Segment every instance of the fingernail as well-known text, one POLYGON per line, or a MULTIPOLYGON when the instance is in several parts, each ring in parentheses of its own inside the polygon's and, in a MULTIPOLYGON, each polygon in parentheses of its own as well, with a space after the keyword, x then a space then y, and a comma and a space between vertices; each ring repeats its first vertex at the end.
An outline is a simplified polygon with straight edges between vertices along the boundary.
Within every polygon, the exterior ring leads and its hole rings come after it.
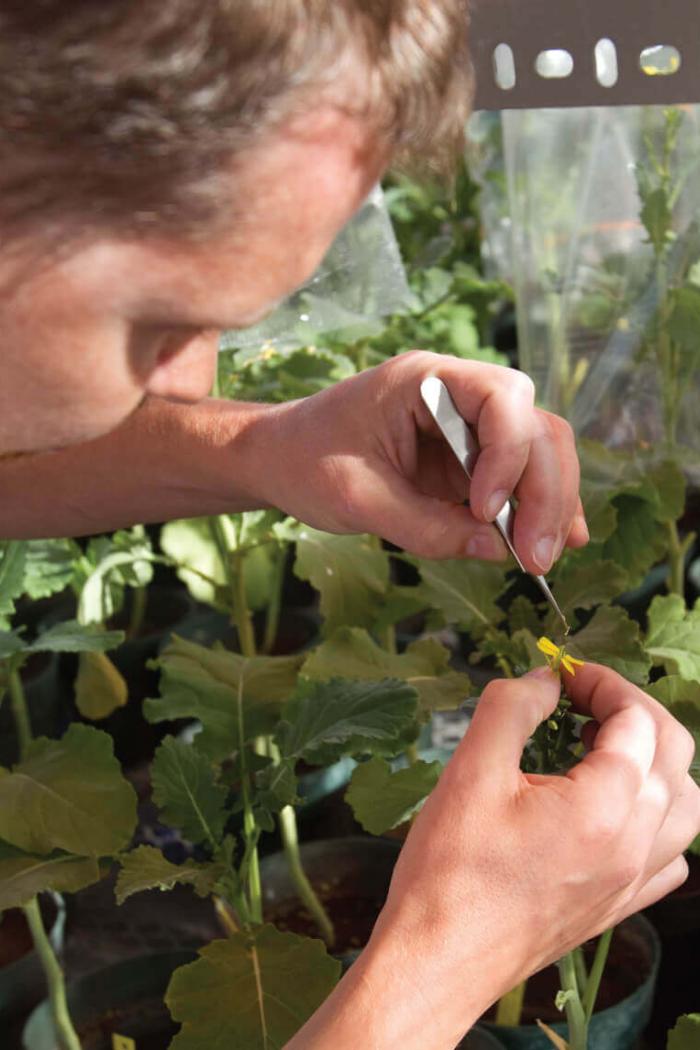
POLYGON ((523 677, 544 678, 551 677, 553 673, 548 666, 539 666, 526 673, 523 677))
POLYGON ((585 540, 587 543, 590 539, 590 534, 585 517, 582 515, 577 515, 575 522, 576 526, 585 534, 585 540))
POLYGON ((478 534, 471 537, 467 543, 466 552, 469 557, 477 558, 487 560, 494 560, 497 556, 493 540, 487 536, 478 534))
POLYGON ((488 521, 493 521, 497 516, 507 501, 508 497, 508 493, 503 490, 498 490, 491 495, 486 502, 485 507, 485 516, 488 521))
POLYGON ((553 537, 544 537, 537 541, 534 547, 533 556, 534 560, 542 573, 548 572, 552 565, 554 557, 555 541, 553 537))

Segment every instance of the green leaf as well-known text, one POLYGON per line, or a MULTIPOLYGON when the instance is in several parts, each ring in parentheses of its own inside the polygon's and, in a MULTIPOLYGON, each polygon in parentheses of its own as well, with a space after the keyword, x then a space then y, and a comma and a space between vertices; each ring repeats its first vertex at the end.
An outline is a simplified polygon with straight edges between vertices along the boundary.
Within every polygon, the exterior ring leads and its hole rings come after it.
POLYGON ((54 853, 49 856, 36 856, 24 852, 0 841, 0 912, 9 908, 18 907, 32 899, 36 894, 49 890, 62 893, 75 892, 98 881, 100 877, 99 865, 95 859, 75 856, 63 853, 54 853))
POLYGON ((665 528, 658 521, 657 511, 653 503, 634 496, 620 496, 614 501, 617 512, 617 523, 615 531, 605 542, 602 548, 602 557, 615 563, 628 573, 628 587, 635 587, 639 585, 648 571, 666 553, 667 543, 665 528))
POLYGON ((675 1026, 669 1033, 667 1045, 667 1050, 697 1050, 700 1045, 700 1013, 681 1016, 675 1026))
POLYGON ((700 708, 700 683, 696 681, 687 681, 679 675, 667 675, 646 687, 646 692, 664 705, 673 704, 677 702, 692 702, 700 708))
POLYGON ((255 803, 271 812, 278 812, 288 805, 293 805, 298 802, 297 791, 297 778, 295 774, 293 761, 282 761, 275 764, 270 764, 255 774, 255 803))
POLYGON ((114 648, 123 642, 125 635, 120 631, 108 631, 101 629, 95 625, 84 626, 76 621, 67 621, 53 626, 41 634, 36 640, 26 647, 28 652, 68 652, 72 653, 101 652, 114 648))
POLYGON ((408 556, 406 560, 418 568, 422 580, 421 589, 429 606, 440 611, 447 623, 458 626, 464 630, 480 632, 486 627, 495 626, 503 620, 504 614, 496 602, 505 589, 507 567, 474 560, 456 560, 434 561, 408 556))
POLYGON ((698 354, 700 346, 700 340, 698 334, 700 330, 700 289, 692 285, 686 285, 674 290, 671 295, 670 312, 666 323, 669 336, 678 344, 682 351, 694 356, 698 354))
POLYGON ((543 621, 533 602, 522 595, 517 595, 508 608, 508 621, 511 632, 515 632, 519 630, 528 630, 538 638, 542 633, 543 627, 543 621))
POLYGON ((386 750, 393 754, 401 748, 399 742, 404 734, 411 732, 415 724, 419 697, 415 689, 403 682, 393 679, 381 681, 352 681, 344 679, 334 679, 327 682, 311 682, 300 687, 299 693, 288 702, 284 710, 284 719, 277 728, 276 738, 283 756, 294 759, 302 758, 310 763, 323 764, 346 754, 386 750))
POLYGON ((185 838, 196 843, 207 842, 215 849, 219 844, 227 817, 226 807, 227 789, 216 782, 215 770, 208 758, 191 745, 168 736, 157 749, 152 763, 151 774, 154 801, 159 807, 163 821, 181 830, 185 838))
POLYGON ((302 579, 307 580, 320 592, 320 609, 325 621, 324 629, 329 635, 339 626, 371 627, 381 610, 389 585, 389 559, 387 553, 374 545, 369 536, 335 535, 318 531, 301 525, 296 532, 296 558, 294 572, 302 579))
POLYGON ((195 600, 217 607, 223 607, 223 603, 219 600, 219 591, 226 586, 226 575, 225 568, 207 518, 185 519, 167 523, 161 530, 160 541, 163 552, 181 566, 177 571, 178 576, 186 585, 190 593, 195 600))
POLYGON ((218 863, 199 864, 190 859, 180 865, 171 864, 159 850, 149 846, 140 846, 134 850, 120 858, 121 865, 115 889, 117 902, 121 905, 130 896, 138 892, 157 888, 166 891, 179 884, 190 884, 198 896, 205 897, 210 896, 225 867, 218 863))
MULTIPOLYGON (((625 590, 628 578, 626 572, 622 567, 611 561, 602 561, 589 565, 582 565, 570 560, 557 569, 553 580, 555 593, 560 607, 568 613, 573 614, 578 610, 588 610, 599 604, 612 600, 625 590)), ((557 619, 555 614, 550 613, 547 618, 545 633, 549 634, 557 619)))
POLYGON ((421 639, 411 643, 403 654, 391 654, 376 644, 365 630, 346 627, 337 630, 330 638, 315 649, 302 668, 302 673, 309 678, 322 681, 335 677, 363 680, 375 680, 387 677, 403 679, 417 690, 422 709, 426 711, 456 709, 474 690, 468 675, 453 671, 449 666, 450 652, 434 638, 421 639))
POLYGON ((669 202, 668 192, 662 186, 645 193, 640 215, 641 221, 648 234, 649 241, 652 245, 656 254, 661 255, 672 234, 673 215, 669 202))
POLYGON ((596 611, 589 623, 572 637, 566 648, 576 657, 607 665, 634 683, 643 684, 647 683, 651 662, 642 644, 639 627, 620 606, 601 606, 596 611))
POLYGON ((23 594, 24 582, 24 573, 26 554, 26 543, 19 541, 1 541, 0 546, 0 552, 2 556, 0 562, 0 629, 9 629, 11 618, 15 611, 14 601, 23 594))
POLYGON ((669 674, 677 674, 687 680, 700 681, 700 600, 697 601, 693 609, 687 611, 684 600, 678 595, 659 596, 654 597, 648 611, 648 628, 646 640, 646 648, 655 665, 663 665, 669 674))
POLYGON ((27 649, 27 644, 17 632, 0 631, 0 660, 6 660, 19 653, 24 653, 27 649))
POLYGON ((405 769, 393 773, 389 764, 380 758, 374 757, 356 767, 345 797, 353 810, 356 820, 371 834, 380 835, 410 819, 436 785, 442 771, 441 762, 426 763, 419 761, 405 769))
POLYGON ((0 838, 30 853, 50 854, 55 850, 64 850, 82 857, 99 857, 117 853, 128 844, 136 822, 136 798, 133 788, 123 777, 114 753, 111 736, 94 728, 73 723, 61 740, 37 739, 32 744, 27 758, 15 766, 12 772, 0 769, 0 838))
POLYGON ((248 935, 242 933, 210 944, 200 951, 198 960, 175 971, 166 994, 166 1001, 173 1018, 183 1026, 171 1043, 170 1050, 274 1050, 280 1050, 329 995, 340 975, 340 963, 328 955, 321 941, 281 932, 271 925, 264 925, 248 935))
POLYGON ((144 587, 151 581, 154 556, 150 542, 142 524, 127 530, 119 530, 109 537, 102 536, 90 541, 86 554, 77 564, 75 586, 80 592, 78 618, 81 623, 103 623, 121 609, 125 587, 144 587))
POLYGON ((128 689, 126 681, 107 655, 102 652, 82 652, 79 657, 79 665, 75 683, 75 699, 77 708, 83 716, 92 720, 99 720, 107 717, 120 707, 126 706, 128 698, 128 689))
POLYGON ((201 721, 203 729, 197 740, 197 747, 213 759, 222 759, 238 747, 238 727, 237 704, 240 689, 244 712, 244 734, 246 739, 272 732, 277 722, 284 702, 294 690, 304 655, 247 658, 220 648, 208 649, 175 636, 158 661, 161 668, 161 698, 144 701, 144 715, 152 722, 181 718, 195 718, 201 721))
POLYGON ((26 595, 35 600, 45 598, 61 592, 72 582, 76 571, 76 565, 82 554, 81 549, 73 539, 38 539, 26 542, 26 558, 24 584, 26 595))

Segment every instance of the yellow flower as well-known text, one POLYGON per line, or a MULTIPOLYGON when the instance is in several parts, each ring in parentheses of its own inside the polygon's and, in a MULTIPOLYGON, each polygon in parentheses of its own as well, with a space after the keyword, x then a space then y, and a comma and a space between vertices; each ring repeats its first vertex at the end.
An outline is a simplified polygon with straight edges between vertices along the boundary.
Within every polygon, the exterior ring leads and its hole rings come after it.
POLYGON ((585 662, 567 654, 565 646, 559 647, 554 644, 551 640, 543 636, 538 640, 537 645, 538 649, 545 655, 548 664, 553 671, 558 672, 562 666, 571 674, 575 675, 577 666, 583 666, 585 662))

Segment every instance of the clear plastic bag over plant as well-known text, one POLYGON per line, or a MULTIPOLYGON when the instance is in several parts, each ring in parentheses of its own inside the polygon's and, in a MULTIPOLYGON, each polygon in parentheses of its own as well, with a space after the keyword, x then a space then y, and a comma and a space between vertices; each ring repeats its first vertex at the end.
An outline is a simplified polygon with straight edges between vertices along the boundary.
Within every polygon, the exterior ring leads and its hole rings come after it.
POLYGON ((221 350, 255 348, 268 344, 279 350, 294 349, 312 344, 320 333, 349 330, 357 334, 371 334, 380 329, 382 318, 407 308, 411 301, 406 275, 381 188, 377 185, 357 214, 341 232, 312 278, 264 320, 251 328, 223 333, 221 350))
POLYGON ((700 483, 700 136, 700 106, 669 109, 658 107, 625 107, 512 111, 476 115, 472 135, 479 158, 487 263, 496 274, 512 282, 516 289, 520 363, 536 382, 540 404, 569 418, 579 435, 604 441, 609 447, 631 451, 650 448, 682 460, 690 477, 700 483))

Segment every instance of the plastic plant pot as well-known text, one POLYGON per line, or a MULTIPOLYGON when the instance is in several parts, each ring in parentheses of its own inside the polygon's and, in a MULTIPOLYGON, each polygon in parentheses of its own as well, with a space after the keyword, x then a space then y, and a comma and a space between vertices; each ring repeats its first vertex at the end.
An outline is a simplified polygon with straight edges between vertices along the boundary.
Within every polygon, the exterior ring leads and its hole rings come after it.
MULTIPOLYGON (((659 938, 652 925, 640 914, 626 920, 625 926, 634 931, 646 964, 646 977, 631 994, 615 1004, 594 1014, 589 1028, 589 1050, 632 1050, 650 1018, 661 955, 661 948, 659 938)), ((482 1020, 481 1024, 498 1038, 507 1050, 552 1050, 552 1044, 544 1033, 533 1023, 516 1027, 498 1026, 482 1020)), ((555 1032, 566 1040, 567 1026, 563 1022, 548 1023, 555 1032)))
MULTIPOLYGON (((170 1018, 163 997, 174 969, 196 959, 196 952, 186 950, 140 956, 117 963, 71 982, 68 987, 69 1008, 84 1050, 112 1050, 112 1034, 133 1038, 137 1046, 148 1046, 150 1050, 166 1050, 178 1027, 170 1018)), ((48 1003, 46 1000, 32 1012, 24 1028, 23 1037, 23 1050, 60 1050, 48 1003)))

